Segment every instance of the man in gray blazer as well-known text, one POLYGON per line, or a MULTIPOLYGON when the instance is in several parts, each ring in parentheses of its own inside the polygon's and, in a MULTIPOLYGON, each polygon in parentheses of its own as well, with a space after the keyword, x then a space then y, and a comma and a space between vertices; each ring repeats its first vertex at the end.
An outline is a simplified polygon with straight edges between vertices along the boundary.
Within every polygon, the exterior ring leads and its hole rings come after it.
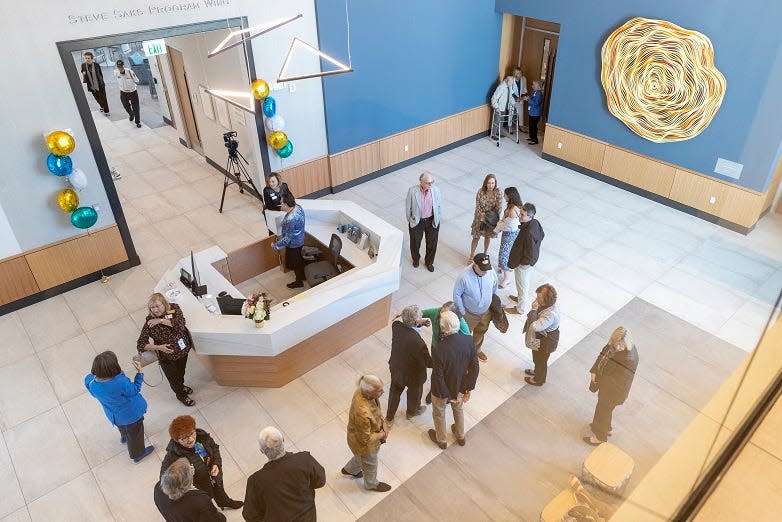
POLYGON ((414 268, 419 266, 421 241, 425 234, 425 251, 424 264, 430 272, 434 272, 433 262, 436 253, 441 215, 441 199, 439 189, 434 186, 434 177, 428 172, 423 172, 419 178, 419 184, 410 188, 407 192, 405 213, 409 228, 411 254, 414 268))

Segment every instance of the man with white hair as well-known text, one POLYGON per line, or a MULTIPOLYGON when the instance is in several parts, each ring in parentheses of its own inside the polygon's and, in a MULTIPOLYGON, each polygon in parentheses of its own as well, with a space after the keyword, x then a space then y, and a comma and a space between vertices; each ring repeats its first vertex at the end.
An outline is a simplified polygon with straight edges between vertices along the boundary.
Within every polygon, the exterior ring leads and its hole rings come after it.
POLYGON ((242 513, 244 520, 250 522, 273 521, 316 521, 315 489, 325 486, 325 470, 309 452, 305 451, 294 453, 285 451, 283 435, 277 428, 270 426, 260 431, 258 440, 261 452, 267 457, 268 461, 263 467, 248 478, 244 506, 242 513))
POLYGON ((432 378, 432 407, 435 429, 428 429, 429 438, 443 450, 447 447, 446 423, 445 416, 447 404, 451 404, 454 420, 451 429, 455 436, 458 444, 462 446, 466 444, 464 429, 464 419, 462 405, 470 400, 471 392, 475 387, 479 371, 479 363, 475 345, 471 336, 460 333, 460 321, 457 315, 450 311, 444 311, 440 318, 440 332, 444 337, 432 350, 433 363, 432 378))
POLYGON ((422 239, 425 235, 425 251, 424 262, 428 271, 434 272, 433 264, 438 244, 439 228, 441 221, 441 197, 439 189, 434 184, 435 180, 431 173, 423 172, 419 177, 419 184, 412 186, 408 191, 405 204, 405 215, 409 229, 411 255, 413 266, 418 268, 420 260, 420 247, 422 239))
POLYGON ((377 481, 378 456, 380 445, 385 442, 388 435, 388 426, 382 415, 379 398, 384 393, 382 380, 374 375, 365 375, 360 377, 357 383, 357 388, 352 399, 347 428, 347 443, 353 455, 351 459, 341 470, 343 474, 358 478, 363 478, 365 489, 380 492, 388 492, 391 488, 390 484, 377 481))

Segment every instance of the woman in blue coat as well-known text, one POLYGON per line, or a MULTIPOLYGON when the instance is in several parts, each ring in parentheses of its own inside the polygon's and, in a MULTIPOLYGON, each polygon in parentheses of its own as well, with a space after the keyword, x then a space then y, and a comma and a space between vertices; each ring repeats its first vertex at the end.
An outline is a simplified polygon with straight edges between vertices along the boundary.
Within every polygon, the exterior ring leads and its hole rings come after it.
POLYGON ((95 357, 90 374, 85 377, 84 382, 90 394, 100 402, 106 416, 111 423, 117 427, 121 435, 120 442, 127 445, 130 458, 137 463, 153 452, 154 446, 144 446, 144 431, 143 420, 147 407, 147 403, 140 393, 143 381, 143 375, 140 362, 134 361, 133 364, 137 372, 133 381, 128 378, 120 368, 116 354, 111 351, 105 351, 95 357))
POLYGON ((295 197, 289 192, 282 194, 282 204, 281 209, 286 212, 281 224, 280 236, 276 242, 272 244, 273 249, 278 251, 285 248, 285 266, 295 272, 295 281, 286 285, 289 288, 301 288, 305 279, 304 268, 304 260, 301 253, 305 235, 305 213, 301 206, 296 204, 295 197))
POLYGON ((542 112, 543 104, 543 94, 541 90, 542 86, 540 81, 534 81, 532 84, 533 91, 532 95, 528 96, 529 126, 529 134, 528 143, 533 145, 538 143, 537 130, 539 120, 542 112))

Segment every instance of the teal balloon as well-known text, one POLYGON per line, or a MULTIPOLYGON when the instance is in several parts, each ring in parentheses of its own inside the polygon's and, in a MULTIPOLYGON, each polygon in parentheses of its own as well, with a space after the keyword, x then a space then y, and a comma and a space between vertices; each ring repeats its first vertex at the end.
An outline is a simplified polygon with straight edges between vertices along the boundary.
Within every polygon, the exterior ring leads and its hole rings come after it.
POLYGON ((282 158, 286 158, 290 156, 292 154, 293 150, 293 145, 291 140, 289 139, 285 146, 277 150, 276 151, 278 155, 282 158))
POLYGON ((66 176, 70 175, 73 169, 72 159, 68 156, 57 156, 54 154, 50 153, 47 158, 46 164, 49 171, 56 176, 66 176))
POLYGON ((94 208, 90 207, 80 207, 71 214, 71 222, 74 227, 81 229, 88 229, 97 223, 98 215, 94 208))
POLYGON ((265 99, 262 106, 264 115, 268 118, 270 118, 274 116, 276 112, 276 102, 274 98, 268 95, 265 99))

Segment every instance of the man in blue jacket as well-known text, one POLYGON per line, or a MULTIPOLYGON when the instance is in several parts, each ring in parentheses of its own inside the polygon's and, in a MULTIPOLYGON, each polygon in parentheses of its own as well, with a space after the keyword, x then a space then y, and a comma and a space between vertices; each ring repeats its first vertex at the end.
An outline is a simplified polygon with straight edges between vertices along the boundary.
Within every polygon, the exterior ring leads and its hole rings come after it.
POLYGON ((428 429, 429 438, 443 450, 447 447, 445 412, 446 406, 450 403, 455 421, 451 428, 459 445, 464 446, 466 442, 464 428, 463 403, 468 402, 475 387, 479 371, 479 361, 472 337, 459 332, 461 322, 454 312, 446 311, 440 315, 440 330, 444 338, 433 348, 432 393, 432 406, 435 429, 428 429))

